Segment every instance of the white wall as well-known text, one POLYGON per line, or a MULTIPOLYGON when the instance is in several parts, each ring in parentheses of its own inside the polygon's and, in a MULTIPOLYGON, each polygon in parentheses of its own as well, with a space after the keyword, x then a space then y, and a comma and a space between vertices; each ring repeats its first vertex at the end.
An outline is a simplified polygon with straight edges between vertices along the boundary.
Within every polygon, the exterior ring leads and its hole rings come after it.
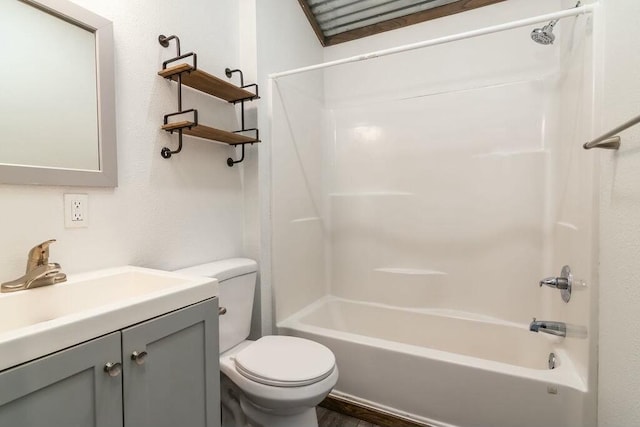
MULTIPOLYGON (((240 54, 246 82, 258 82, 261 99, 248 105, 247 119, 258 126, 262 143, 256 146, 247 146, 247 157, 243 165, 243 176, 245 213, 244 217, 245 233, 244 243, 247 255, 259 261, 259 273, 252 322, 251 339, 272 332, 273 320, 272 306, 274 301, 271 289, 272 278, 271 263, 272 252, 270 235, 272 229, 270 220, 271 202, 271 166, 270 145, 272 145, 270 115, 271 92, 268 79, 269 74, 286 69, 321 62, 322 50, 308 24, 302 11, 296 2, 243 0, 239 4, 239 23, 242 36, 240 42, 241 50, 240 54)), ((294 294, 297 289, 290 289, 294 294)))
MULTIPOLYGON (((185 137, 184 150, 167 161, 160 157, 160 149, 164 146, 177 147, 176 137, 159 130, 164 113, 173 112, 177 107, 176 85, 156 76, 163 60, 175 55, 174 44, 167 50, 157 43, 158 34, 177 34, 181 39, 183 52, 194 51, 198 53, 198 65, 213 74, 223 77, 225 66, 238 67, 239 57, 238 6, 235 0, 191 0, 188 5, 179 0, 116 0, 107 2, 98 0, 76 0, 78 4, 113 21, 114 29, 119 188, 111 189, 74 188, 0 185, 0 281, 12 280, 23 274, 28 249, 50 237, 59 240, 51 247, 51 261, 61 263, 66 273, 71 273, 125 264, 130 264, 165 269, 173 269, 214 259, 243 255, 243 191, 239 168, 229 168, 224 161, 234 151, 227 146, 185 137), (63 212, 63 196, 65 192, 89 193, 89 229, 64 229, 63 212)), ((204 123, 233 130, 238 126, 235 110, 230 105, 186 89, 183 105, 200 107, 200 119, 204 123)))
MULTIPOLYGON (((270 1, 256 0, 257 69, 263 97, 260 101, 259 124, 265 147, 260 153, 259 166, 260 210, 262 218, 260 225, 261 231, 261 289, 263 333, 270 333, 273 323, 272 304, 288 305, 293 301, 309 297, 308 286, 318 282, 309 273, 298 259, 289 256, 292 248, 284 246, 276 248, 271 234, 277 232, 272 226, 272 212, 271 197, 289 197, 285 192, 271 193, 271 182, 278 179, 282 171, 296 164, 288 161, 295 159, 281 157, 271 158, 272 146, 276 141, 272 139, 270 99, 277 96, 275 88, 269 88, 268 75, 272 73, 322 62, 323 50, 297 1, 293 0, 276 0, 270 1), (282 260, 283 269, 271 271, 271 255, 282 260), (297 280, 282 281, 283 275, 297 275, 297 280), (272 283, 278 283, 276 289, 272 299, 272 283)), ((314 113, 310 112, 303 117, 311 121, 315 120, 314 113)), ((317 90, 317 85, 311 84, 312 90, 317 90)), ((307 256, 308 260, 313 263, 313 257, 307 256)))
MULTIPOLYGON (((601 159, 600 214, 600 297, 599 378, 599 427, 612 427, 640 425, 640 404, 638 398, 640 387, 640 266, 638 258, 640 251, 640 144, 640 127, 636 127, 622 133, 622 146, 619 152, 600 152, 593 154, 601 159)), ((603 87, 600 108, 602 116, 601 126, 596 129, 596 134, 607 131, 640 113, 640 80, 637 75, 640 68, 640 50, 636 48, 640 35, 637 19, 640 14, 640 2, 633 0, 602 0, 599 15, 604 25, 603 87)))

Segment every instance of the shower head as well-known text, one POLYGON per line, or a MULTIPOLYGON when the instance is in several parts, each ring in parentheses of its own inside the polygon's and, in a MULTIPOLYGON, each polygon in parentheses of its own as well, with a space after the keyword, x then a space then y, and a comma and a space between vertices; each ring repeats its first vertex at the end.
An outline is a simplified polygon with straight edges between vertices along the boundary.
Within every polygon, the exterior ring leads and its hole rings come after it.
POLYGON ((553 30, 558 21, 559 20, 554 20, 550 22, 550 23, 543 27, 534 29, 531 33, 531 37, 534 42, 544 45, 548 45, 553 44, 555 39, 555 35, 553 34, 553 30))
MULTIPOLYGON (((546 45, 551 45, 555 40, 555 35, 553 34, 553 30, 558 21, 557 19, 550 22, 545 26, 541 28, 536 28, 531 32, 531 36, 532 40, 539 44, 546 45)), ((581 1, 578 1, 575 6, 575 8, 581 7, 581 1)))

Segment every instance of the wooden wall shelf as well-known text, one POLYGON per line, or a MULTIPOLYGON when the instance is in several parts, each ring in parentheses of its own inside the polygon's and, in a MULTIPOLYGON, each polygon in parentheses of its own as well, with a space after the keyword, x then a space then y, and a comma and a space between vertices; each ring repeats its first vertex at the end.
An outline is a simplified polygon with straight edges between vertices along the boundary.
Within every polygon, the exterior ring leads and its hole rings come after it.
POLYGON ((175 35, 169 36, 159 35, 158 40, 163 47, 168 47, 171 40, 175 40, 177 56, 164 62, 163 67, 157 74, 164 78, 178 82, 178 111, 164 116, 164 124, 161 128, 167 132, 178 133, 178 147, 175 151, 167 147, 162 147, 161 154, 163 158, 168 159, 174 154, 181 152, 183 144, 183 134, 228 144, 233 146, 241 145, 242 157, 238 160, 227 158, 227 165, 231 167, 244 160, 245 150, 244 145, 260 142, 259 135, 259 130, 255 128, 249 129, 245 128, 245 102, 259 98, 257 84, 244 85, 244 79, 242 71, 238 69, 233 70, 229 68, 225 69, 225 75, 230 79, 236 72, 240 77, 240 87, 212 75, 197 68, 197 55, 193 52, 181 55, 179 38, 175 35), (183 109, 182 104, 182 85, 184 85, 234 104, 239 102, 241 106, 241 131, 231 132, 199 124, 197 109, 183 109), (193 120, 189 121, 185 120, 169 123, 169 117, 183 116, 188 113, 193 113, 193 120), (242 133, 250 131, 254 132, 256 137, 249 137, 242 133), (181 62, 191 57, 193 64, 181 62), (248 91, 247 87, 254 87, 255 93, 248 91), (177 65, 167 66, 180 60, 177 65))
POLYGON ((244 100, 251 100, 258 97, 254 93, 234 85, 228 82, 214 76, 204 71, 196 69, 191 65, 187 63, 182 63, 159 71, 158 75, 171 80, 178 81, 178 77, 182 75, 182 84, 216 97, 232 103, 244 100))
POLYGON ((177 131, 182 129, 184 134, 192 136, 233 145, 251 143, 259 143, 260 140, 237 133, 227 131, 199 124, 189 121, 180 121, 162 126, 162 129, 166 131, 177 131))

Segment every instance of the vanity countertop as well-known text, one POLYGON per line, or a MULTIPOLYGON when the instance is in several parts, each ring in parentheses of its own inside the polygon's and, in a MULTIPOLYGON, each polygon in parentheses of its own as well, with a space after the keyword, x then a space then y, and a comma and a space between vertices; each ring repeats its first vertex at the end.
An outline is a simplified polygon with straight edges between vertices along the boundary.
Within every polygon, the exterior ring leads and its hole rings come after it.
POLYGON ((66 282, 53 285, 10 293, 0 294, 0 371, 5 369, 129 326, 219 295, 216 279, 189 276, 177 273, 131 266, 124 266, 69 276, 66 282))

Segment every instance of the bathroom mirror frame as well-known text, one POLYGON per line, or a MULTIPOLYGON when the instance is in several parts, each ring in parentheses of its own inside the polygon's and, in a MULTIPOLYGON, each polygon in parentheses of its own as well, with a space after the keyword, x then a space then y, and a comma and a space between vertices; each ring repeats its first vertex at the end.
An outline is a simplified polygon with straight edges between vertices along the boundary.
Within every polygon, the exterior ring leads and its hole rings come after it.
POLYGON ((67 0, 17 0, 34 7, 93 33, 95 37, 97 109, 99 170, 72 169, 24 165, 0 164, 0 183, 105 187, 117 187, 117 158, 116 139, 113 29, 112 22, 67 0))

